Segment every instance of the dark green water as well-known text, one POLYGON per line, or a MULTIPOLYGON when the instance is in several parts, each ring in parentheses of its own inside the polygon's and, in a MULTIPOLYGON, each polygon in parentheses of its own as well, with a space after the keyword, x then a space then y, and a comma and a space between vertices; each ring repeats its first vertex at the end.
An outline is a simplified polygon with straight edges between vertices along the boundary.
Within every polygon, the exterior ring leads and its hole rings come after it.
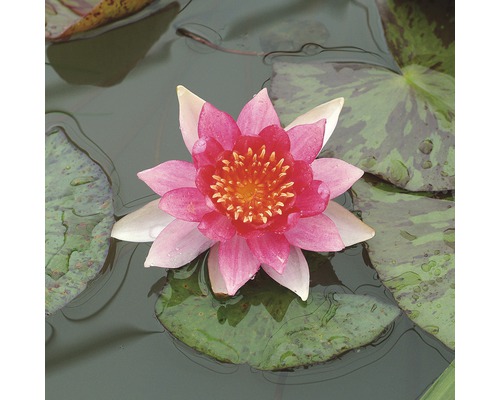
MULTIPOLYGON (((99 162, 111 178, 115 199, 116 216, 121 216, 154 198, 148 188, 136 178, 136 173, 166 160, 190 158, 180 135, 175 87, 182 84, 219 108, 235 115, 254 93, 269 85, 273 61, 306 61, 367 62, 395 68, 384 42, 376 10, 371 1, 330 0, 254 2, 221 0, 205 1, 198 0, 176 4, 151 17, 88 39, 47 46, 46 87, 47 126, 62 126, 74 142, 99 162), (279 32, 290 32, 284 37, 279 32)), ((142 267, 150 244, 114 242, 105 268, 81 295, 66 307, 46 318, 46 399, 305 399, 417 399, 454 359, 454 353, 401 315, 375 343, 324 364, 289 372, 261 372, 246 366, 219 363, 195 352, 172 337, 155 318, 154 306, 165 279, 165 270, 142 267)), ((349 293, 368 294, 389 301, 394 301, 364 260, 362 246, 358 245, 332 257, 331 263, 342 289, 349 293)))

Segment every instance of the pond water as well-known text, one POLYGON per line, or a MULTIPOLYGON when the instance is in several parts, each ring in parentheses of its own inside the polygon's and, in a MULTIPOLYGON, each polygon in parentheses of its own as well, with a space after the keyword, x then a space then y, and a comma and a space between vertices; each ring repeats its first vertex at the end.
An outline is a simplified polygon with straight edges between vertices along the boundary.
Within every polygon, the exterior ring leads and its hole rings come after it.
MULTIPOLYGON (((182 84, 219 108, 235 116, 254 93, 269 85, 274 61, 366 62, 397 70, 385 43, 376 8, 370 0, 262 1, 195 0, 179 3, 157 2, 154 6, 161 11, 149 17, 84 40, 46 45, 46 128, 61 126, 72 141, 102 166, 111 179, 117 219, 154 198, 149 189, 136 177, 136 173, 170 159, 191 160, 179 131, 176 85, 182 84)), ((419 398, 454 358, 454 352, 416 325, 402 313, 374 343, 323 364, 289 371, 263 372, 247 366, 222 363, 196 352, 171 336, 155 318, 155 303, 165 283, 166 270, 142 267, 150 245, 113 241, 105 267, 84 292, 68 305, 46 318, 46 399, 202 399, 298 399, 311 398, 411 400, 419 398)), ((387 302, 395 302, 367 261, 363 244, 328 257, 331 273, 320 277, 312 291, 332 286, 345 293, 368 294, 387 302)), ((351 201, 347 194, 341 199, 349 209, 351 201)))

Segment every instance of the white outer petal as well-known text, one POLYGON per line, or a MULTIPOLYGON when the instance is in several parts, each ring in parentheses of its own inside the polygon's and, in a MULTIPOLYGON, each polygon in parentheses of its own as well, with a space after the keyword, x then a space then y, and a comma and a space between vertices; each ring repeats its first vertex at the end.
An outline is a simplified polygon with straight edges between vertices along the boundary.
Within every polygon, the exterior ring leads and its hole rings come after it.
POLYGON ((206 101, 196 95, 180 84, 177 88, 177 93, 179 104, 179 119, 180 127, 185 144, 190 153, 192 152, 193 145, 199 137, 198 132, 198 123, 201 110, 206 101))
POLYGON ((322 148, 323 148, 331 136, 337 124, 340 113, 344 103, 344 98, 337 98, 317 106, 305 113, 299 116, 284 129, 287 131, 293 127, 298 125, 315 123, 321 119, 326 119, 325 131, 322 148))
POLYGON ((358 243, 365 241, 371 238, 375 235, 375 230, 356 217, 355 215, 334 201, 330 201, 324 212, 335 224, 346 247, 358 243))
POLYGON ((159 209, 158 206, 160 198, 147 204, 141 208, 125 216, 115 223, 111 232, 111 236, 120 240, 135 242, 149 242, 154 241, 159 234, 168 224, 174 220, 174 217, 159 209))
POLYGON ((195 259, 200 254, 212 246, 214 242, 202 234, 197 228, 198 222, 192 222, 175 219, 158 235, 150 249, 144 264, 146 268, 153 266, 163 268, 179 268, 195 259))
POLYGON ((210 282, 212 290, 216 295, 228 295, 228 291, 223 277, 219 269, 218 254, 219 243, 216 243, 210 250, 207 262, 210 282))
POLYGON ((301 250, 295 246, 291 246, 287 264, 282 274, 277 273, 273 268, 265 264, 260 265, 270 277, 283 286, 291 290, 299 296, 303 301, 307 300, 309 294, 310 274, 307 262, 301 250))

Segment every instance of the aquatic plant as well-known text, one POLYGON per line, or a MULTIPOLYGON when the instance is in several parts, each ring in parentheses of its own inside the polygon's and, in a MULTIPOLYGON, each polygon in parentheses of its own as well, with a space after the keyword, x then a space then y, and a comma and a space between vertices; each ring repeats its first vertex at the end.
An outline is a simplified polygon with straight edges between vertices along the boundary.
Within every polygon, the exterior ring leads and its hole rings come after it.
POLYGON ((362 170, 339 159, 329 158, 315 159, 333 132, 343 105, 343 98, 331 100, 298 117, 283 129, 265 88, 257 94, 243 108, 236 120, 180 85, 178 89, 180 127, 184 141, 193 158, 193 163, 173 159, 137 174, 160 198, 119 220, 113 229, 112 236, 119 239, 139 242, 154 241, 145 262, 145 267, 179 268, 210 248, 208 267, 212 289, 217 294, 233 295, 261 268, 277 282, 293 291, 305 301, 309 293, 309 268, 301 249, 322 252, 339 251, 350 245, 369 239, 374 235, 374 230, 337 203, 331 201, 349 189, 363 174, 362 170))

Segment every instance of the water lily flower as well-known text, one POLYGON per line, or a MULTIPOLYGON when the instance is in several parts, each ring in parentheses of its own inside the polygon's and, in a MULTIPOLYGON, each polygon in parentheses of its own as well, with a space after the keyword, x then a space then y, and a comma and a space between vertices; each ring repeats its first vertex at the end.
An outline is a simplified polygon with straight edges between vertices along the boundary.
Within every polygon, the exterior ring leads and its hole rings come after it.
POLYGON ((207 262, 212 290, 217 294, 234 295, 261 268, 277 282, 293 291, 303 300, 307 299, 309 291, 309 267, 301 249, 322 252, 340 251, 346 247, 373 237, 375 231, 333 200, 344 192, 363 174, 362 170, 341 160, 332 158, 315 159, 335 128, 344 100, 339 98, 320 105, 300 116, 283 129, 265 88, 257 94, 243 107, 236 121, 228 114, 200 98, 182 86, 178 86, 180 130, 193 162, 171 160, 137 174, 160 198, 120 219, 114 226, 112 236, 122 240, 153 243, 145 262, 145 267, 179 268, 191 261, 204 251, 210 249, 207 262))

